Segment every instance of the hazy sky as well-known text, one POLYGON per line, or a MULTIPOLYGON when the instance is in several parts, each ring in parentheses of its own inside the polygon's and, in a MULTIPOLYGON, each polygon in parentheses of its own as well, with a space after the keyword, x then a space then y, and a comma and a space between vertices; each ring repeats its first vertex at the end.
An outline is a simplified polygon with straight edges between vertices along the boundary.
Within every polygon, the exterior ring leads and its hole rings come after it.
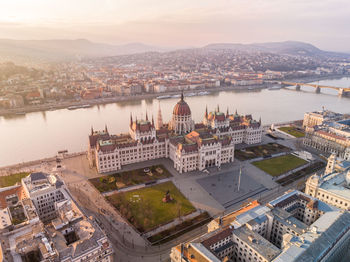
POLYGON ((202 46, 209 43, 220 42, 239 42, 243 43, 294 40, 310 42, 323 49, 342 51, 350 51, 350 0, 0 0, 0 38, 29 39, 40 39, 67 38, 71 39, 84 38, 94 41, 113 43, 142 42, 155 45, 172 46, 202 46))

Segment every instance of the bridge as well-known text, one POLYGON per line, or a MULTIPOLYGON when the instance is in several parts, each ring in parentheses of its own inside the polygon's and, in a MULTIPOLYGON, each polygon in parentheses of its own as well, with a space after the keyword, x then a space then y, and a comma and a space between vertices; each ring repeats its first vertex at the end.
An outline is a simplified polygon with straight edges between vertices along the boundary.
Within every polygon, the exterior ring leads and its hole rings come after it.
POLYGON ((291 82, 281 81, 283 82, 278 82, 280 83, 282 87, 289 86, 295 86, 296 90, 299 91, 300 91, 302 86, 305 86, 314 87, 316 93, 320 93, 321 91, 321 89, 330 89, 337 90, 339 95, 341 96, 345 96, 350 97, 350 87, 348 88, 337 87, 331 86, 322 85, 307 83, 301 83, 291 82))

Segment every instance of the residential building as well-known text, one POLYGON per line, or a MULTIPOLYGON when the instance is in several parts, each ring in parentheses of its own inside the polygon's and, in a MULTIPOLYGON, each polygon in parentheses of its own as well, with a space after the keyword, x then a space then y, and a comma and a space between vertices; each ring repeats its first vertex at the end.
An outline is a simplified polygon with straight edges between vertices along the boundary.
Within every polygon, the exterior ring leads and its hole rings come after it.
POLYGON ((346 116, 334 113, 333 112, 333 117, 327 117, 327 119, 333 119, 330 121, 326 121, 322 120, 322 114, 319 120, 311 120, 305 121, 305 118, 303 123, 307 122, 305 130, 305 136, 302 143, 306 146, 311 147, 323 152, 328 153, 334 153, 338 156, 346 160, 350 160, 350 119, 346 119, 346 116), (313 125, 313 123, 317 123, 322 121, 322 124, 318 125, 313 125))
POLYGON ((51 175, 40 172, 30 174, 28 177, 22 179, 22 184, 18 187, 23 189, 23 195, 19 189, 11 187, 2 189, 2 197, 5 195, 7 205, 5 209, 0 210, 1 221, 0 224, 0 231, 2 238, 2 244, 7 247, 6 251, 3 255, 8 262, 34 261, 47 262, 71 262, 92 261, 107 262, 112 261, 112 256, 113 250, 104 232, 92 221, 82 213, 71 197, 63 182, 58 179, 55 175, 51 175), (17 189, 15 193, 11 195, 14 189, 17 189), (3 193, 7 191, 11 193, 3 193))
POLYGON ((242 262, 255 261, 288 261, 338 261, 348 250, 350 243, 350 213, 339 209, 298 191, 290 191, 270 202, 265 206, 259 205, 256 201, 248 204, 239 210, 217 219, 209 224, 207 233, 195 239, 172 248, 170 256, 172 262, 184 262, 207 261, 219 262, 224 261, 238 261, 242 262))

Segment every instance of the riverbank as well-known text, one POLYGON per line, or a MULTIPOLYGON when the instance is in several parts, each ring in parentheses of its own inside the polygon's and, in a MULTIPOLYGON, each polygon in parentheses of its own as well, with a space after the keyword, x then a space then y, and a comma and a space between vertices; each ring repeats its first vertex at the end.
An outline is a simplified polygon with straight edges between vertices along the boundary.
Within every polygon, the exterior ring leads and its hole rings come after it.
MULTIPOLYGON (((23 115, 31 112, 50 111, 68 108, 71 107, 82 107, 87 105, 87 104, 91 106, 107 104, 119 102, 132 101, 146 99, 153 99, 159 96, 174 95, 178 94, 180 91, 171 91, 173 92, 155 93, 145 93, 138 95, 120 96, 101 98, 90 100, 68 101, 60 102, 53 104, 45 104, 21 107, 22 108, 4 109, 0 109, 0 116, 6 116, 23 115)), ((184 91, 185 96, 190 93, 199 93, 204 91, 213 92, 228 91, 247 92, 251 92, 258 91, 262 89, 269 87, 274 84, 265 83, 260 85, 240 86, 223 85, 219 87, 206 88, 204 89, 188 90, 184 91)), ((330 79, 339 79, 343 77, 347 77, 347 75, 328 75, 326 76, 313 76, 304 78, 292 79, 285 79, 285 80, 297 82, 302 82, 307 83, 321 80, 330 79)))
MULTIPOLYGON (((101 98, 90 100, 69 101, 54 103, 56 104, 44 104, 32 106, 27 106, 18 108, 8 109, 0 109, 0 116, 4 116, 23 115, 31 112, 50 111, 74 107, 84 106, 88 104, 91 106, 107 104, 119 102, 132 101, 146 99, 153 99, 159 96, 170 95, 174 95, 179 94, 180 91, 171 91, 173 92, 151 93, 144 93, 139 95, 119 96, 113 97, 101 98)), ((188 90, 184 91, 185 96, 189 93, 199 93, 205 91, 211 92, 230 91, 257 91, 266 88, 270 85, 267 84, 261 84, 263 85, 241 86, 222 86, 213 88, 209 88, 192 90, 188 90)))

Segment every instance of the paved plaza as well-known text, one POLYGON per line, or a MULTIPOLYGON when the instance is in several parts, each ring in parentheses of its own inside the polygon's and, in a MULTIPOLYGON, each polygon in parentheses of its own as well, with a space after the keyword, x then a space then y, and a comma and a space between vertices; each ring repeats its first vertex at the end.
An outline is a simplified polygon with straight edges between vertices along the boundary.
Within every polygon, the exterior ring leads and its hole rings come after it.
POLYGON ((238 190, 239 170, 239 166, 233 169, 216 175, 203 178, 197 179, 197 182, 217 201, 223 206, 227 208, 243 200, 245 200, 251 197, 258 197, 260 193, 264 192, 268 189, 264 185, 258 182, 248 174, 244 168, 242 169, 242 173, 240 181, 240 187, 238 190))

